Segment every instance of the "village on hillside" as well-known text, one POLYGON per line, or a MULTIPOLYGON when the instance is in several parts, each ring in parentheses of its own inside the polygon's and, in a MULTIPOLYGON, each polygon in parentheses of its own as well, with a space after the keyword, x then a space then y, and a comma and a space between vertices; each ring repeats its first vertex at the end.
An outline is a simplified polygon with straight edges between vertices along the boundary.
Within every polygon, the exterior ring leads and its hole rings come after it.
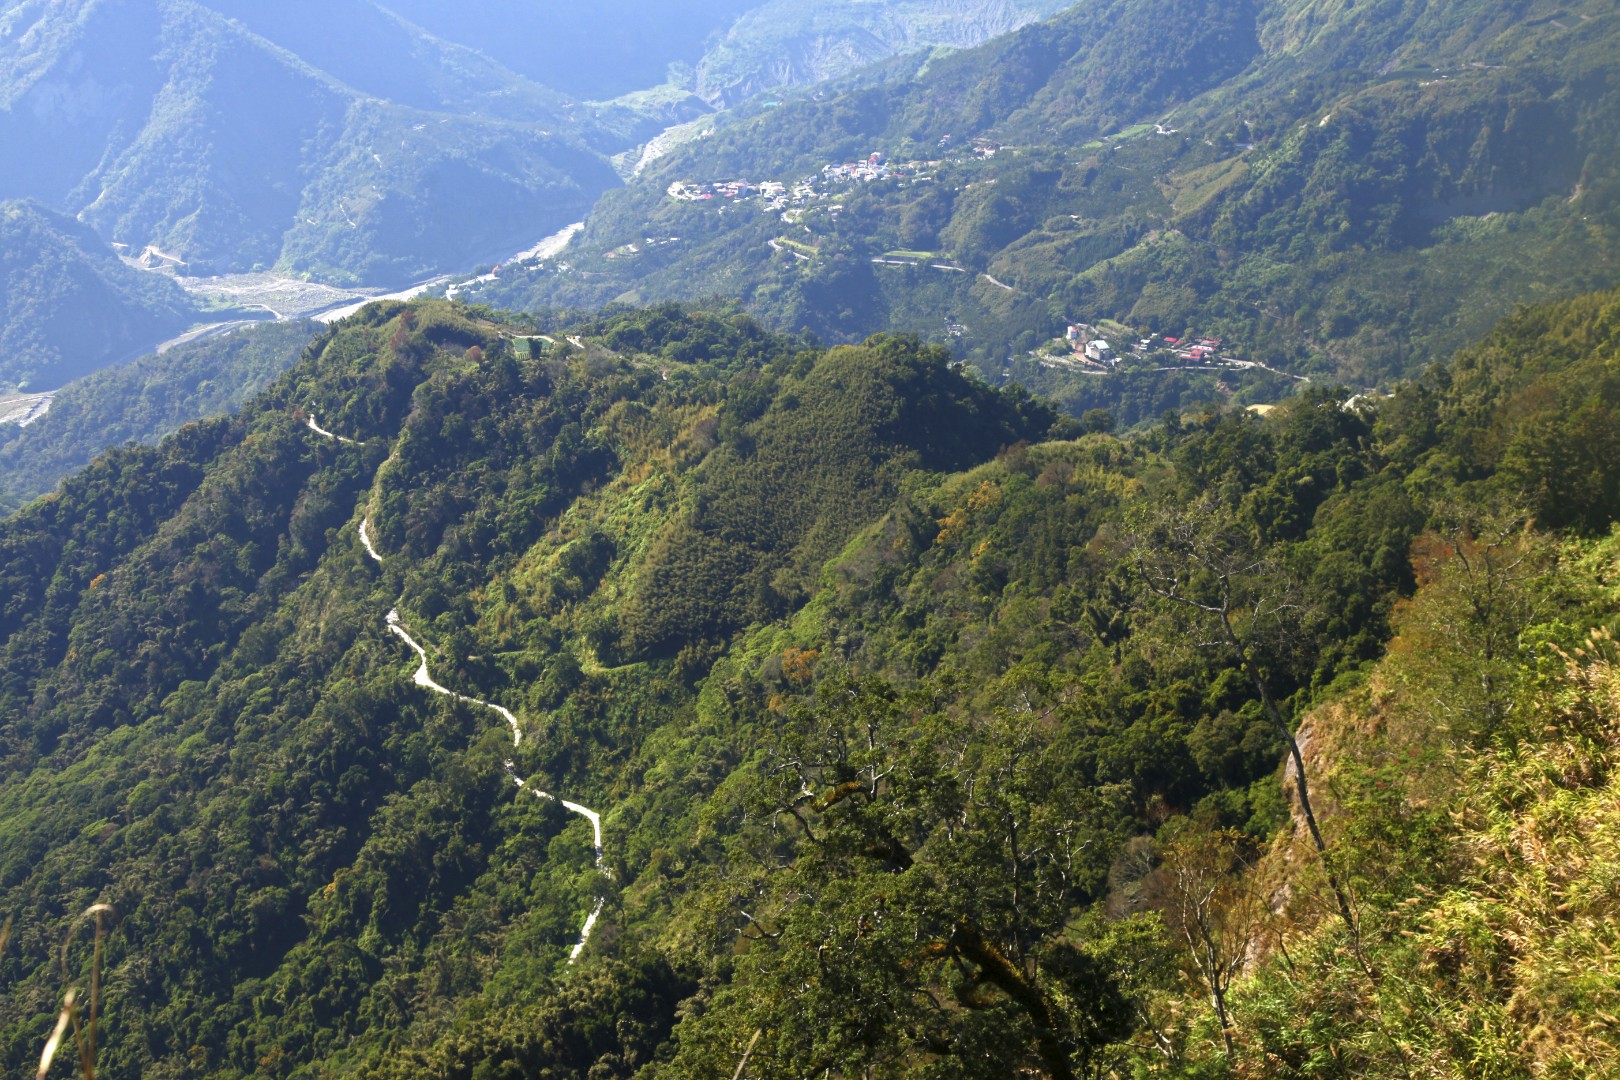
MULTIPOLYGON (((942 162, 915 160, 893 164, 882 151, 875 151, 863 160, 828 163, 817 173, 792 182, 769 180, 755 183, 745 179, 730 179, 707 182, 675 181, 666 188, 667 197, 678 201, 756 204, 764 213, 781 213, 786 221, 794 221, 810 205, 830 198, 854 185, 893 180, 905 184, 929 182, 942 162)), ((994 156, 1000 146, 980 139, 971 150, 978 157, 994 156)))
POLYGON ((1068 325, 1064 336, 1034 350, 1028 355, 1044 366, 1100 375, 1123 370, 1135 371, 1238 370, 1260 369, 1308 383, 1310 378, 1280 371, 1258 361, 1242 359, 1231 353, 1220 338, 1206 337, 1189 332, 1181 336, 1163 335, 1151 332, 1141 338, 1125 325, 1115 323, 1102 327, 1084 323, 1068 325))

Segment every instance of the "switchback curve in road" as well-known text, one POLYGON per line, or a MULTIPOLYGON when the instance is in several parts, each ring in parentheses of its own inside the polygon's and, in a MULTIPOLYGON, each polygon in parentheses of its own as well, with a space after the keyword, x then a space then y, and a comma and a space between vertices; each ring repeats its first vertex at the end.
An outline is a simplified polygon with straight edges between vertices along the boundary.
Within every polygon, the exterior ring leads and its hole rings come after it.
MULTIPOLYGON (((514 748, 521 746, 523 733, 517 717, 505 707, 455 692, 439 683, 432 677, 426 651, 409 633, 396 607, 386 614, 385 625, 417 655, 419 663, 413 677, 414 684, 435 693, 494 711, 506 722, 512 735, 514 748)), ((596 868, 604 871, 603 836, 600 814, 585 806, 530 785, 516 773, 515 762, 509 758, 504 761, 505 770, 519 790, 527 790, 537 798, 558 803, 567 810, 585 818, 592 825, 594 861, 596 868)), ((579 939, 570 952, 568 963, 573 965, 587 945, 607 899, 600 895, 582 927, 579 939)), ((361 543, 371 559, 381 565, 385 561, 371 540, 368 519, 363 517, 359 529, 361 543)), ((319 426, 312 412, 306 421, 310 430, 331 440, 348 445, 358 445, 355 440, 342 437, 319 426)))

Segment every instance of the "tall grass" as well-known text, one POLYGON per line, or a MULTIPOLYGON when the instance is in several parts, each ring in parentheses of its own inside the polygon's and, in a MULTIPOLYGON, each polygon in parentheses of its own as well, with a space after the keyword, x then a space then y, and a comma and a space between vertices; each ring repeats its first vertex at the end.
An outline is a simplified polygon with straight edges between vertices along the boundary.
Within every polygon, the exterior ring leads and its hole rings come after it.
MULTIPOLYGON (((90 973, 90 987, 87 1013, 80 1004, 78 987, 70 985, 64 994, 63 1005, 54 1029, 43 1050, 36 1080, 45 1080, 70 1030, 79 1059, 79 1069, 82 1080, 94 1080, 97 1032, 102 1002, 102 973, 108 918, 117 916, 115 910, 107 904, 95 904, 85 910, 68 929, 61 946, 60 962, 64 983, 71 983, 70 956, 71 946, 81 927, 93 920, 94 934, 90 973)), ((9 936, 10 920, 0 935, 0 954, 9 936)))

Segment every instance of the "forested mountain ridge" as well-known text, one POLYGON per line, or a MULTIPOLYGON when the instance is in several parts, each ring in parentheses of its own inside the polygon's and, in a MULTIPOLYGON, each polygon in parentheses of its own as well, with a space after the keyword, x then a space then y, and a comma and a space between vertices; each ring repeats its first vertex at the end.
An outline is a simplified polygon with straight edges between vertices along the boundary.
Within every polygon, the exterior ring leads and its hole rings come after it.
MULTIPOLYGON (((1462 919, 1470 889, 1501 898, 1490 919, 1511 919, 1522 899, 1493 865, 1470 871, 1476 823, 1434 811, 1512 741, 1560 767, 1563 787, 1600 806, 1611 708, 1601 694, 1607 659, 1586 633, 1610 617, 1619 480, 1612 369, 1617 295, 1531 311, 1376 408, 1315 388, 1265 418, 1241 411, 1179 416, 1128 442, 952 372, 943 353, 894 336, 829 351, 766 332, 741 315, 666 307, 541 328, 442 303, 376 305, 338 326, 239 416, 190 424, 157 447, 116 450, 0 525, 0 911, 15 917, 0 969, 0 1052, 9 1071, 33 1067, 60 1000, 59 942, 70 919, 96 900, 122 916, 107 942, 99 1072, 108 1076, 858 1075, 1152 1074, 1397 1075, 1421 1058, 1443 1072, 1527 1075, 1534 1062, 1597 1052, 1583 1021, 1612 1008, 1600 935, 1538 922, 1600 977, 1446 945, 1441 922, 1411 962, 1409 895, 1457 897, 1427 910, 1462 919), (1307 755, 1329 857, 1311 848, 1278 770, 1289 732, 1308 715, 1307 755), (1399 740, 1341 753, 1360 694, 1384 715, 1446 701, 1452 722, 1386 724, 1399 740), (483 706, 426 692, 387 614, 397 611, 441 685, 512 710, 522 741, 483 706), (1407 1006, 1421 991, 1502 1037, 1446 1040, 1407 1006), (596 869, 587 825, 558 804, 512 796, 512 773, 601 813, 604 865, 596 869), (1234 648, 1190 605, 1225 588, 1242 609, 1234 648), (1182 940, 1202 919, 1226 950, 1209 976, 1182 940), (1506 1000, 1526 980, 1570 1006, 1564 1018, 1506 1000), (577 965, 566 961, 599 897, 606 906, 577 965), (1222 992, 1230 1043, 1208 1014, 1211 977, 1222 992), (1330 883, 1355 900, 1351 926, 1336 921, 1330 883)), ((1599 831, 1582 831, 1581 912, 1614 926, 1599 831)), ((1489 789, 1496 817, 1543 813, 1506 788, 1489 789)))
MULTIPOLYGON (((1546 2, 1433 4, 1205 3, 1200 0, 1089 0, 1046 22, 950 57, 890 62, 824 92, 719 119, 713 136, 682 148, 600 204, 565 260, 487 287, 485 299, 523 307, 733 294, 774 325, 846 341, 888 326, 947 340, 993 377, 1007 368, 1084 406, 1100 384, 1037 368, 1021 355, 1076 321, 1177 335, 1191 328, 1279 368, 1369 386, 1413 374, 1479 336, 1516 304, 1608 286, 1615 275, 1619 163, 1613 153, 1620 109, 1610 58, 1620 21, 1608 5, 1546 2), (782 182, 786 197, 673 198, 671 183, 782 182), (888 159, 884 175, 867 181, 827 177, 824 167, 863 161, 876 150, 888 159)), ((1114 399, 1148 394, 1141 376, 1116 381, 1114 399)), ((1171 380, 1202 380, 1206 399, 1215 375, 1187 373, 1171 380)))
POLYGON ((129 358, 134 352, 181 332, 201 316, 197 303, 171 282, 127 267, 89 228, 30 202, 0 202, 0 386, 48 390, 104 365, 129 358))

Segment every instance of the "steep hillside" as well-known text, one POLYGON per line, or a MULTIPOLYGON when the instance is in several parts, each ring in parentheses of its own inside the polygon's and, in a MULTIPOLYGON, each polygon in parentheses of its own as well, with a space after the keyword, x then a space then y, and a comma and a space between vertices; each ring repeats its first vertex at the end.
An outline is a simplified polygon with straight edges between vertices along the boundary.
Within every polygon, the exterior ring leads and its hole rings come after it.
POLYGON ((747 11, 708 48, 696 69, 698 95, 720 106, 734 106, 765 90, 814 84, 848 75, 860 67, 901 54, 970 47, 1010 32, 1066 6, 1062 0, 910 0, 881 4, 852 3, 847 0, 770 0, 747 11))
POLYGON ((513 71, 584 100, 603 101, 660 84, 668 77, 670 64, 695 65, 702 56, 709 38, 722 32, 743 13, 758 6, 759 0, 670 0, 650 6, 637 0, 603 0, 587 5, 557 5, 540 8, 526 0, 387 0, 388 7, 442 38, 477 48, 513 71))
POLYGON ((1063 7, 1062 0, 906 0, 876 4, 847 0, 680 0, 650 6, 630 0, 539 10, 523 0, 476 0, 454 4, 443 0, 386 0, 385 6, 444 39, 475 47, 510 69, 583 100, 605 101, 664 83, 673 74, 681 84, 717 106, 735 105, 754 92, 815 82, 847 74, 862 64, 903 52, 975 45, 1063 7))
POLYGON ((179 345, 160 356, 150 355, 130 363, 104 368, 70 383, 53 397, 48 414, 24 427, 0 427, 0 513, 10 513, 29 500, 54 489, 62 479, 84 467, 104 451, 131 443, 154 444, 186 423, 232 412, 294 364, 319 327, 314 323, 296 320, 245 327, 225 336, 179 345))
MULTIPOLYGON (((291 991, 295 972, 366 925, 407 952, 429 947, 447 904, 489 903, 523 916, 507 929, 540 950, 522 987, 564 958, 579 927, 573 908, 608 882, 561 853, 580 839, 571 828, 552 847, 561 860, 519 890, 550 892, 538 907, 508 890, 515 880, 484 827, 560 831, 563 812, 528 800, 515 818, 501 797, 502 755, 514 756, 522 773, 543 768, 566 796, 600 804, 623 755, 686 691, 668 662, 611 672, 594 665, 620 647, 599 607, 571 614, 576 599, 602 587, 626 591, 649 621, 688 609, 710 582, 683 578, 673 593, 644 584, 686 554, 655 542, 661 528, 726 528, 724 518, 694 517, 693 495, 766 479, 746 465, 727 465, 719 437, 760 439, 763 425, 718 415, 715 396, 730 379, 758 385, 763 366, 780 366, 781 394, 802 393, 839 443, 778 448, 762 459, 777 482, 763 504, 789 527, 801 520, 800 493, 778 482, 793 474, 826 491, 819 528, 730 555, 726 566, 786 592, 799 577, 774 553, 822 556, 893 498, 908 469, 957 463, 1043 431, 1050 416, 962 381, 935 357, 900 344, 820 358, 739 322, 668 315, 600 327, 609 340, 634 333, 638 348, 618 359, 596 345, 566 361, 517 361, 499 326, 471 322, 442 306, 394 307, 340 325, 310 357, 239 418, 191 424, 157 449, 121 449, 7 523, 5 632, 9 684, 4 753, 27 776, 91 767, 128 734, 158 753, 179 752, 193 722, 226 724, 206 740, 242 741, 243 764, 257 776, 291 739, 326 739, 355 712, 330 697, 340 685, 381 694, 369 706, 415 718, 332 744, 337 775, 296 768, 296 812, 268 835, 257 810, 239 818, 235 782, 210 765, 160 801, 191 824, 146 822, 201 858, 244 864, 199 833, 217 812, 232 816, 226 847, 270 841, 283 868, 249 890, 260 894, 258 923, 227 931, 237 899, 217 908, 186 888, 149 888, 164 856, 133 832, 107 863, 128 927, 219 917, 202 952, 146 969, 133 992, 171 997, 103 1043, 106 1071, 253 1069, 256 1061, 325 1062, 334 1048, 326 1020, 264 1017, 250 1036, 203 1035, 207 1058, 172 1045, 176 1022, 256 971, 266 1003, 291 991), (398 643, 382 620, 400 586, 401 630, 431 643, 436 678, 512 704, 533 736, 515 756, 466 706, 452 708, 460 735, 435 750, 421 736, 441 707, 392 675, 398 643), (389 855, 404 823, 384 802, 425 812, 455 833, 419 839, 446 876, 391 912, 342 885, 316 903, 335 920, 307 942, 302 922, 312 897, 356 858, 401 881, 417 877, 389 855), (463 589, 498 565, 509 582, 525 581, 522 636, 565 634, 570 646, 530 652, 515 639, 477 661, 444 615, 474 600, 463 589), (610 685, 624 694, 590 744, 543 739, 519 679, 533 661, 544 666, 556 723, 610 685), (185 625, 135 671, 107 654, 80 669, 84 601, 121 625, 185 625), (175 692, 208 700, 230 683, 251 694, 275 657, 312 670, 242 714, 182 720, 175 692), (946 443, 894 411, 897 388, 927 417, 940 409, 977 422, 946 443), (41 677, 78 683, 67 712, 43 705, 41 677), (385 562, 376 569, 348 523, 358 519, 385 562), (614 516, 578 537, 563 514, 614 516), (341 776, 345 810, 317 809, 341 776), (304 843, 331 844, 330 858, 307 861, 304 843), (472 819, 438 800, 471 796, 472 819), (443 661, 439 631, 452 632, 454 661, 443 661), (333 639, 297 612, 319 612, 333 639), (395 825, 361 825, 378 810, 395 825)), ((7 906, 33 893, 3 962, 7 994, 5 1053, 25 1054, 30 1013, 50 982, 35 953, 58 902, 27 863, 52 851, 78 861, 21 787, 4 812, 7 906)), ((788 604, 767 590, 690 632, 696 645, 788 604)), ((608 868, 623 876, 623 842, 609 829, 608 868)), ((549 862, 542 846, 523 858, 537 871, 549 862)), ((126 954, 150 956, 163 931, 126 954)), ((344 976, 340 995, 372 993, 344 976)))
POLYGON ((149 347, 181 332, 200 316, 195 302, 173 283, 126 266, 89 228, 29 202, 0 202, 0 384, 46 390, 149 347))
POLYGON ((438 41, 364 0, 340 0, 315 12, 305 6, 210 2, 48 4, 17 0, 0 13, 0 140, 13 149, 0 164, 0 194, 31 197, 81 218, 137 256, 197 273, 273 266, 347 282, 391 283, 487 258, 577 218, 616 177, 583 128, 565 117, 561 96, 520 78, 476 53, 438 41))
MULTIPOLYGON (((1147 400, 1165 375, 1136 373, 1101 382, 1023 357, 1072 323, 1122 323, 1112 332, 1220 337, 1234 355, 1303 375, 1326 375, 1369 386, 1412 373, 1474 339, 1518 304, 1613 284, 1620 227, 1620 161, 1614 153, 1620 106, 1611 60, 1620 19, 1609 5, 1526 0, 1512 4, 1216 4, 1193 0, 1088 0, 1048 22, 947 58, 887 63, 826 92, 719 119, 712 137, 686 145, 601 204, 565 260, 502 279, 483 294, 503 304, 581 304, 731 294, 777 325, 844 341, 896 326, 947 342, 994 378, 1005 371, 1087 406, 1147 400), (884 168, 843 176, 826 168, 864 161, 876 150, 884 168), (734 195, 704 185, 744 179, 756 188, 734 195)), ((1174 376, 1207 399, 1253 383, 1245 375, 1196 372, 1174 376)))
POLYGON ((1181 928, 1201 919, 1212 931, 1214 965, 1188 964, 1180 995, 1180 1030, 1159 1029, 1191 1063, 1249 1065, 1261 1076, 1612 1076, 1620 1042, 1610 1018, 1620 1006, 1616 895, 1608 884, 1619 865, 1614 764, 1620 744, 1620 704, 1612 621, 1617 550, 1614 540, 1562 546, 1511 532, 1447 530, 1419 547, 1420 589, 1400 614, 1389 656, 1348 699, 1314 713, 1307 723, 1320 782, 1335 798, 1326 828, 1358 902, 1354 927, 1322 918, 1323 889, 1297 833, 1268 845, 1232 841, 1202 823, 1165 844, 1145 890, 1168 893, 1170 921, 1181 928), (1208 1010, 1210 977, 1220 982, 1228 1019, 1224 1039, 1208 1010), (1241 948, 1253 948, 1251 960, 1216 974, 1241 948), (1564 618, 1593 628, 1572 640, 1564 618))
MULTIPOLYGON (((1507 568, 1535 602, 1492 607, 1490 634, 1447 653, 1413 645, 1429 678, 1483 670, 1491 678, 1421 688, 1404 708, 1476 706, 1477 725, 1419 729, 1487 749, 1514 701, 1499 674, 1581 641, 1606 593, 1546 570, 1609 565, 1597 543, 1620 511, 1604 460, 1617 429, 1614 398, 1601 389, 1610 367, 1616 295, 1526 314, 1450 369, 1371 407, 1317 388, 1262 418, 1243 410, 1174 417, 1142 438, 1121 442, 1090 416, 1088 434, 1017 392, 994 392, 951 369, 943 352, 894 336, 829 351, 765 332, 731 311, 703 314, 671 306, 538 331, 440 302, 378 305, 337 326, 238 416, 187 425, 157 447, 130 447, 103 458, 0 525, 0 911, 14 917, 0 957, 0 1054, 9 1073, 34 1067, 63 992, 62 941, 94 901, 117 911, 105 941, 99 1071, 108 1076, 1306 1075, 1325 1060, 1362 1075, 1401 1075, 1402 1055, 1375 1041, 1356 997, 1330 887, 1353 900, 1370 968, 1395 971, 1378 926, 1411 893, 1368 883, 1449 843, 1443 803, 1355 820, 1346 785, 1316 782, 1333 765, 1321 720, 1295 733, 1297 719, 1354 691, 1397 627, 1411 635, 1453 539, 1472 565, 1507 568), (1236 928, 1224 875, 1271 842, 1288 845, 1296 786, 1278 762, 1303 742, 1327 857, 1303 835, 1280 860, 1282 899, 1264 909, 1304 914, 1267 940, 1282 967, 1228 998, 1231 1044, 1201 1019, 1211 999, 1179 934, 1198 925, 1179 899, 1218 885, 1219 921, 1236 928), (1589 441, 1599 468, 1548 474, 1512 464, 1589 441), (1534 532, 1520 506, 1582 508, 1563 534, 1534 532), (1400 861, 1362 852, 1381 827, 1406 829, 1400 861), (1527 560, 1478 563, 1474 543, 1504 535, 1527 560), (1342 1011, 1319 1010, 1306 991, 1345 988, 1342 1011)), ((1489 1014, 1504 1044, 1539 1042, 1580 1053, 1545 1008, 1489 1014)), ((1471 957, 1439 951, 1426 975, 1444 993, 1483 995, 1471 957)), ((92 961, 87 933, 68 948, 69 980, 87 988, 92 961)), ((1571 1024, 1594 1018, 1605 997, 1569 997, 1571 1024)), ((1589 891, 1579 911, 1603 920, 1613 901, 1589 891)), ((1490 865, 1454 887, 1485 897, 1490 865)), ((1435 631, 1466 626, 1446 610, 1424 616, 1435 631)), ((1450 782, 1445 770, 1410 771, 1416 783, 1450 782)))

